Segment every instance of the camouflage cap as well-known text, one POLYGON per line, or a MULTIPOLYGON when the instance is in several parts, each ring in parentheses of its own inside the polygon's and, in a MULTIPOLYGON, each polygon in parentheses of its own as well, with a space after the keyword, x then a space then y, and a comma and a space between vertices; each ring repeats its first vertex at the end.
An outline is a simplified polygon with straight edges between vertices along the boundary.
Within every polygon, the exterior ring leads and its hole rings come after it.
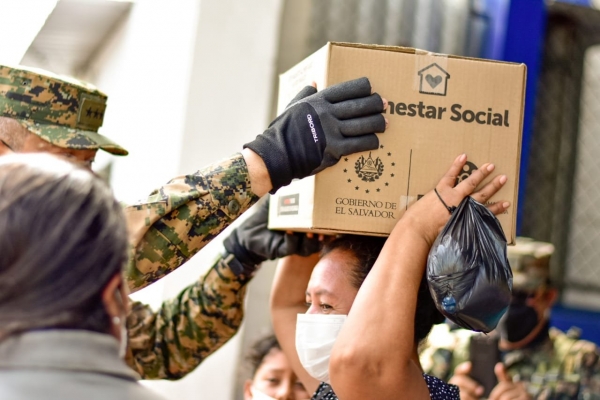
POLYGON ((102 149, 115 155, 127 155, 128 151, 97 132, 103 122, 107 96, 92 85, 70 78, 56 75, 44 70, 24 67, 12 67, 0 65, 0 116, 15 119, 28 130, 54 145, 64 148, 77 149, 102 149))
POLYGON ((530 238, 522 237, 517 237, 515 246, 507 246, 509 262, 513 273, 513 288, 519 290, 534 290, 549 282, 550 274, 550 258, 554 251, 554 246, 550 243, 536 241, 530 238))

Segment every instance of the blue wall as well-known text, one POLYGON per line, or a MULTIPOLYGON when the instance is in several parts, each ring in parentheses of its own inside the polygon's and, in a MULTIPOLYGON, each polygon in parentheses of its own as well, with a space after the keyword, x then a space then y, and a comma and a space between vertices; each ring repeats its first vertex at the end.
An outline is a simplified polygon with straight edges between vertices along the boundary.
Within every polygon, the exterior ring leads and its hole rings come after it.
POLYGON ((565 332, 572 327, 576 327, 581 329, 581 338, 592 341, 593 342, 600 346, 600 313, 589 311, 575 309, 561 306, 557 306, 552 310, 551 319, 551 325, 565 332))
MULTIPOLYGON (((519 204, 523 203, 525 192, 527 172, 536 100, 538 79, 542 60, 547 16, 545 0, 511 0, 508 6, 499 0, 488 0, 486 4, 489 8, 485 10, 500 21, 505 21, 505 30, 497 29, 494 36, 490 37, 488 43, 488 58, 521 63, 525 63, 527 67, 527 80, 520 173, 519 192, 519 204)), ((553 309, 551 320, 552 325, 566 332, 570 327, 577 327, 581 329, 583 338, 594 342, 600 346, 600 313, 558 306, 553 309)), ((590 6, 590 0, 562 0, 566 3, 571 3, 582 6, 590 6)), ((517 218, 517 232, 520 232, 523 208, 519 207, 517 218)))

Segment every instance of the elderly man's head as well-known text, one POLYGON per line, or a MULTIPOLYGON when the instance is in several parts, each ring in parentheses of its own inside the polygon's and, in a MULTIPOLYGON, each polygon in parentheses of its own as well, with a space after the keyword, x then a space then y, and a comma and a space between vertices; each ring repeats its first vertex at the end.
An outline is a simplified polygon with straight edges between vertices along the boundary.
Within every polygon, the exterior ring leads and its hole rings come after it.
POLYGON ((123 341, 122 330, 126 313, 127 292, 122 282, 122 268, 127 259, 127 238, 125 222, 119 205, 106 185, 91 173, 73 164, 45 154, 15 154, 0 157, 0 269, 0 339, 21 332, 40 329, 81 329, 112 334, 123 341))
POLYGON ((0 66, 0 141, 14 152, 25 153, 43 152, 52 153, 89 168, 94 160, 98 148, 117 155, 126 155, 128 151, 97 132, 103 122, 107 96, 89 84, 66 77, 58 76, 46 71, 21 67, 0 66))
POLYGON ((14 152, 21 153, 37 153, 41 152, 53 154, 86 167, 90 168, 96 157, 97 149, 80 149, 59 147, 43 139, 39 136, 31 132, 13 119, 5 117, 0 117, 0 140, 14 152))

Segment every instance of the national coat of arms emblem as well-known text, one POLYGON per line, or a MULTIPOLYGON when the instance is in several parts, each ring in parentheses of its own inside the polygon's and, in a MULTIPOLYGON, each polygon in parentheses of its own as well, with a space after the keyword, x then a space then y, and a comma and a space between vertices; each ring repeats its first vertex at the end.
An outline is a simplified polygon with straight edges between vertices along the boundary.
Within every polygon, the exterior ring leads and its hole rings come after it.
POLYGON ((358 159, 355 164, 355 171, 358 177, 362 180, 366 182, 373 182, 381 177, 383 173, 384 169, 384 164, 378 156, 374 161, 370 152, 368 158, 361 156, 358 159))

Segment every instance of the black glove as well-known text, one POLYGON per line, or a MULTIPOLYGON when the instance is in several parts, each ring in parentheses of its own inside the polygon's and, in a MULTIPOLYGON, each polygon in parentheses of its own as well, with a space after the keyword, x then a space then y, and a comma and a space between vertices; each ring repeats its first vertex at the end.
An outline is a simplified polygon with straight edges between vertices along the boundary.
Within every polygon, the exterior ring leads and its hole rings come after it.
POLYGON ((308 256, 319 251, 322 246, 316 234, 313 238, 308 238, 305 233, 286 234, 282 231, 276 231, 267 229, 269 202, 269 196, 265 201, 259 205, 259 209, 232 232, 223 242, 225 248, 227 252, 234 255, 237 260, 246 266, 253 267, 265 261, 292 255, 308 256))
POLYGON ((367 78, 359 78, 329 87, 319 92, 311 86, 305 87, 295 98, 285 111, 272 122, 267 130, 253 141, 244 145, 244 148, 250 148, 262 158, 268 170, 273 186, 272 194, 295 178, 302 178, 316 173, 336 163, 343 156, 357 152, 378 149, 379 141, 375 134, 385 131, 385 120, 383 116, 383 103, 379 94, 371 94, 371 86, 367 78))

